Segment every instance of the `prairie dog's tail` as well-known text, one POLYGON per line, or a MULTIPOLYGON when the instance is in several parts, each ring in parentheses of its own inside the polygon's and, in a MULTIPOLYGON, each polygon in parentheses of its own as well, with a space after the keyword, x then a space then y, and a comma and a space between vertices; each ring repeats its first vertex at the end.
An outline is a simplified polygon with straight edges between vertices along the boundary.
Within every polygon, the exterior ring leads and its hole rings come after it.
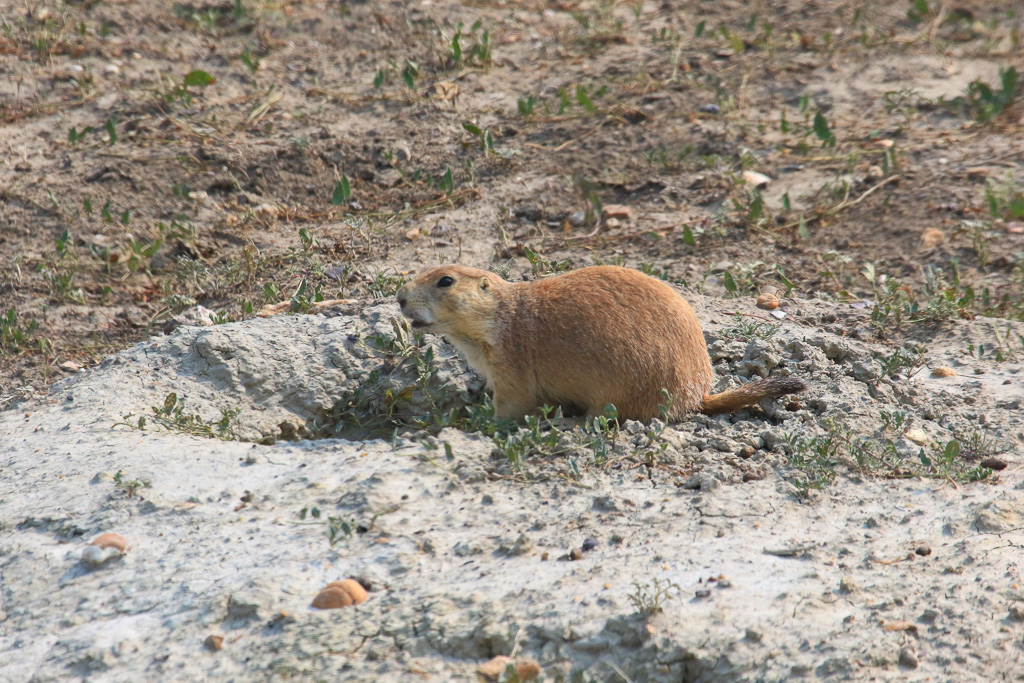
POLYGON ((705 395, 700 411, 706 414, 727 413, 736 411, 746 406, 754 404, 765 398, 775 398, 803 391, 807 388, 804 382, 794 377, 774 377, 747 383, 741 386, 721 393, 705 395))

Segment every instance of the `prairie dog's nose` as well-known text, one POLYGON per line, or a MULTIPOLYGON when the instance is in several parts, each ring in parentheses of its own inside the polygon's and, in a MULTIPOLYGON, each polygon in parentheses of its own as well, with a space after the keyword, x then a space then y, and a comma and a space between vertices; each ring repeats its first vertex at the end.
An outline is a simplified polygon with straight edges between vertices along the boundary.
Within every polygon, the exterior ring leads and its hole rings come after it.
POLYGON ((407 302, 407 299, 404 286, 398 290, 396 294, 396 298, 401 308, 404 308, 407 302))

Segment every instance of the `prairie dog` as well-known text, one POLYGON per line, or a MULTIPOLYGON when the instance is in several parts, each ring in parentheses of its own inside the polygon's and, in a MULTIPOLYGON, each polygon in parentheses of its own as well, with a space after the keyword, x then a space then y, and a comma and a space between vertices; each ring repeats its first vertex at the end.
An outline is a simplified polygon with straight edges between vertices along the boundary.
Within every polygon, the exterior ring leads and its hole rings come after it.
POLYGON ((560 405, 591 416, 603 414, 606 404, 615 404, 620 419, 650 420, 659 416, 659 406, 667 403, 661 389, 672 395, 668 419, 678 419, 689 412, 731 412, 764 399, 802 391, 805 383, 795 378, 781 377, 756 381, 722 393, 708 395, 714 373, 698 319, 689 304, 667 284, 634 270, 612 266, 589 267, 530 282, 508 283, 494 273, 452 264, 427 270, 397 291, 396 299, 414 329, 445 336, 485 380, 492 391, 497 418, 520 419, 544 405, 560 405))

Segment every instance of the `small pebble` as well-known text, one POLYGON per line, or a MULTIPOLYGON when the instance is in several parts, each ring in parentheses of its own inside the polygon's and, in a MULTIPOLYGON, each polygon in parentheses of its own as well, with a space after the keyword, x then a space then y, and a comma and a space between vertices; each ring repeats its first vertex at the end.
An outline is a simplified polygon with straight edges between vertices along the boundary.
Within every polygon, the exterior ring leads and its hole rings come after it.
POLYGON ((220 651, 223 646, 223 636, 211 635, 204 640, 204 646, 209 650, 213 652, 220 651))
POLYGON ((121 535, 117 533, 105 533, 93 540, 90 545, 102 548, 112 548, 123 554, 127 548, 127 543, 125 538, 121 535))
POLYGON ((318 609, 334 609, 361 604, 367 600, 367 593, 364 587, 353 579, 344 579, 339 581, 331 582, 313 599, 311 606, 318 609))
POLYGON ((108 562, 113 559, 122 557, 124 554, 115 548, 109 547, 101 547, 90 545, 83 550, 82 557, 82 562, 93 567, 98 567, 108 562))
POLYGON ((631 211, 630 207, 624 205, 610 204, 602 206, 602 212, 605 218, 611 218, 627 220, 631 219, 631 211))
POLYGON ((745 445, 740 450, 738 453, 738 456, 743 459, 749 459, 755 454, 756 450, 753 446, 745 445))
POLYGON ((514 667, 516 680, 524 683, 538 678, 542 670, 538 662, 528 658, 519 658, 515 659, 499 654, 487 662, 478 666, 477 671, 480 676, 487 680, 496 681, 504 674, 510 664, 514 667))
POLYGON ((1007 462, 999 458, 993 457, 983 459, 979 464, 982 467, 997 471, 1001 471, 1007 467, 1007 462))
POLYGON ((937 367, 932 370, 932 376, 940 378, 956 376, 957 374, 955 370, 949 367, 937 367))
POLYGON ((704 113, 716 115, 720 114, 720 107, 715 104, 704 104, 699 109, 700 113, 704 113))
POLYGON ((916 547, 915 552, 918 556, 925 557, 931 555, 932 551, 931 546, 924 545, 916 547))
POLYGON ((579 548, 573 548, 569 554, 570 560, 575 561, 581 560, 583 557, 583 551, 579 548))
POLYGON ((757 298, 757 307, 766 310, 775 310, 780 304, 779 299, 774 294, 766 293, 757 298))
POLYGON ((695 597, 699 599, 704 599, 710 597, 711 591, 706 589, 703 589, 695 591, 695 597))
POLYGON ((915 428, 907 431, 904 435, 910 441, 920 446, 923 446, 928 444, 930 440, 927 434, 923 430, 915 428))
POLYGON ((588 552, 596 548, 599 542, 593 537, 589 537, 584 540, 582 547, 582 552, 588 552))
POLYGON ((900 650, 899 657, 899 661, 900 665, 910 668, 918 668, 919 662, 916 652, 911 647, 905 647, 900 650))
POLYGON ((942 244, 946 241, 946 236, 941 230, 930 227, 923 230, 920 236, 920 250, 925 251, 930 250, 942 244))
POLYGON ((742 176, 747 184, 757 188, 761 188, 767 185, 772 179, 767 175, 754 171, 748 170, 743 172, 742 176))

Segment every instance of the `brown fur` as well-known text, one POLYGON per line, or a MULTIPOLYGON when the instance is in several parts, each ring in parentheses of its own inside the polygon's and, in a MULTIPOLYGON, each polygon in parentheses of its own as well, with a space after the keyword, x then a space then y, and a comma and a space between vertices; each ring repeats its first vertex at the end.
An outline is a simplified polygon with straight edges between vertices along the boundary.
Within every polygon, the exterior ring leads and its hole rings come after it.
POLYGON ((649 420, 659 416, 663 387, 672 395, 670 420, 691 412, 730 412, 760 400, 804 390, 803 382, 794 378, 774 378, 757 381, 719 394, 708 395, 714 374, 698 319, 689 304, 667 284, 633 270, 611 266, 590 267, 531 282, 509 283, 492 273, 462 266, 444 266, 426 271, 398 291, 397 297, 403 313, 417 329, 444 336, 465 354, 470 365, 485 378, 494 395, 496 417, 518 419, 544 405, 572 406, 590 415, 601 415, 607 403, 616 405, 620 419, 649 420), (455 280, 449 287, 437 286, 444 276, 455 280))

